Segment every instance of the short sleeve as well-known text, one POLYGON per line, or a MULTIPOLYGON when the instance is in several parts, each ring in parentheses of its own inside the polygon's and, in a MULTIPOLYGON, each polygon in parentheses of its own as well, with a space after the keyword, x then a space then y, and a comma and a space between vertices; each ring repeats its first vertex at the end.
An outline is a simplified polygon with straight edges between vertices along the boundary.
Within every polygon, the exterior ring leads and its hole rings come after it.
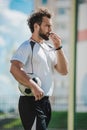
POLYGON ((26 42, 22 43, 14 54, 12 58, 11 57, 11 61, 16 60, 17 60, 23 63, 24 65, 27 61, 27 59, 30 53, 30 49, 31 51, 29 41, 24 41, 26 42))

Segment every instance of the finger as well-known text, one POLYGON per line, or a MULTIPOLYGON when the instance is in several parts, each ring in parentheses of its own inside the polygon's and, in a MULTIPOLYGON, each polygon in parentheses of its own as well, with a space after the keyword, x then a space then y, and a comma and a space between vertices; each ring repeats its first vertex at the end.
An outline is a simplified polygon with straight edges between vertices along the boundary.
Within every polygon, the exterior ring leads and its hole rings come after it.
POLYGON ((36 102, 37 100, 41 100, 41 99, 44 95, 45 94, 41 93, 35 97, 36 102))
POLYGON ((38 99, 38 96, 35 96, 35 101, 39 100, 38 99))
POLYGON ((40 99, 43 98, 44 94, 45 93, 40 93, 40 99))
POLYGON ((50 36, 53 38, 61 39, 62 38, 58 35, 54 33, 50 33, 50 36))
POLYGON ((39 96, 38 94, 35 98, 35 101, 42 99, 41 98, 40 94, 39 96))

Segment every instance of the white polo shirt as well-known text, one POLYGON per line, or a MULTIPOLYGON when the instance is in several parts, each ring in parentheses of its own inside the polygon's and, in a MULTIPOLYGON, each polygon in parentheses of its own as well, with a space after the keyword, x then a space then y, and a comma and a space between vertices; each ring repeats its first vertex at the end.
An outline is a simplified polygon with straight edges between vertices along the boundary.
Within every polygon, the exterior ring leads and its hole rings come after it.
POLYGON ((55 51, 53 51, 46 43, 38 44, 40 43, 35 43, 34 48, 33 46, 33 51, 32 51, 30 43, 30 40, 28 40, 26 41, 20 45, 20 46, 15 53, 10 61, 15 60, 19 61, 23 63, 24 67, 23 67, 26 73, 32 73, 32 70, 34 74, 35 74, 40 78, 41 82, 41 87, 44 91, 45 96, 51 96, 53 91, 54 83, 53 77, 54 69, 54 65, 58 64, 57 63, 57 60, 55 51))

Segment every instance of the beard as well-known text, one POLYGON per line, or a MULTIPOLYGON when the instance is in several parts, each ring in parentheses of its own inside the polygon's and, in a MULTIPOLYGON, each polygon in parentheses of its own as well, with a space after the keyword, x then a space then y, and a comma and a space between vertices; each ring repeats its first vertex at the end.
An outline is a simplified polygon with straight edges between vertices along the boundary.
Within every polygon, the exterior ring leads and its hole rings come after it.
POLYGON ((39 32, 39 36, 43 39, 47 41, 48 39, 49 41, 49 33, 44 34, 40 28, 39 32))

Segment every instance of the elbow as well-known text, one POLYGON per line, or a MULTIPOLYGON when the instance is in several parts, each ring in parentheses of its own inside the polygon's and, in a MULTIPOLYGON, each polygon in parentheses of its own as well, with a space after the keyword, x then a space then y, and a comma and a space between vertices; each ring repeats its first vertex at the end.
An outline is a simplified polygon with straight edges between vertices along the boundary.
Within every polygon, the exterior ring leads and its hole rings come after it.
POLYGON ((63 67, 65 68, 56 68, 57 72, 58 72, 62 75, 67 75, 69 72, 69 68, 67 67, 63 67))
POLYGON ((62 69, 63 71, 62 70, 62 75, 67 75, 69 72, 69 64, 67 62, 67 65, 62 69))
POLYGON ((9 70, 12 75, 13 75, 14 69, 12 65, 11 64, 10 70, 9 70))
POLYGON ((12 68, 10 68, 10 73, 13 74, 12 68))
POLYGON ((11 68, 10 71, 11 75, 13 73, 11 68))
POLYGON ((67 65, 66 67, 58 68, 57 69, 58 72, 62 75, 67 75, 69 73, 69 69, 67 65))
POLYGON ((60 74, 64 75, 67 75, 68 73, 68 71, 65 71, 60 74))
POLYGON ((69 67, 68 63, 61 66, 62 65, 56 65, 55 67, 58 72, 62 75, 67 75, 69 72, 69 67))
POLYGON ((62 75, 67 75, 69 73, 68 70, 56 70, 62 75))
POLYGON ((64 69, 61 73, 63 75, 67 75, 69 73, 69 69, 68 68, 64 69))

